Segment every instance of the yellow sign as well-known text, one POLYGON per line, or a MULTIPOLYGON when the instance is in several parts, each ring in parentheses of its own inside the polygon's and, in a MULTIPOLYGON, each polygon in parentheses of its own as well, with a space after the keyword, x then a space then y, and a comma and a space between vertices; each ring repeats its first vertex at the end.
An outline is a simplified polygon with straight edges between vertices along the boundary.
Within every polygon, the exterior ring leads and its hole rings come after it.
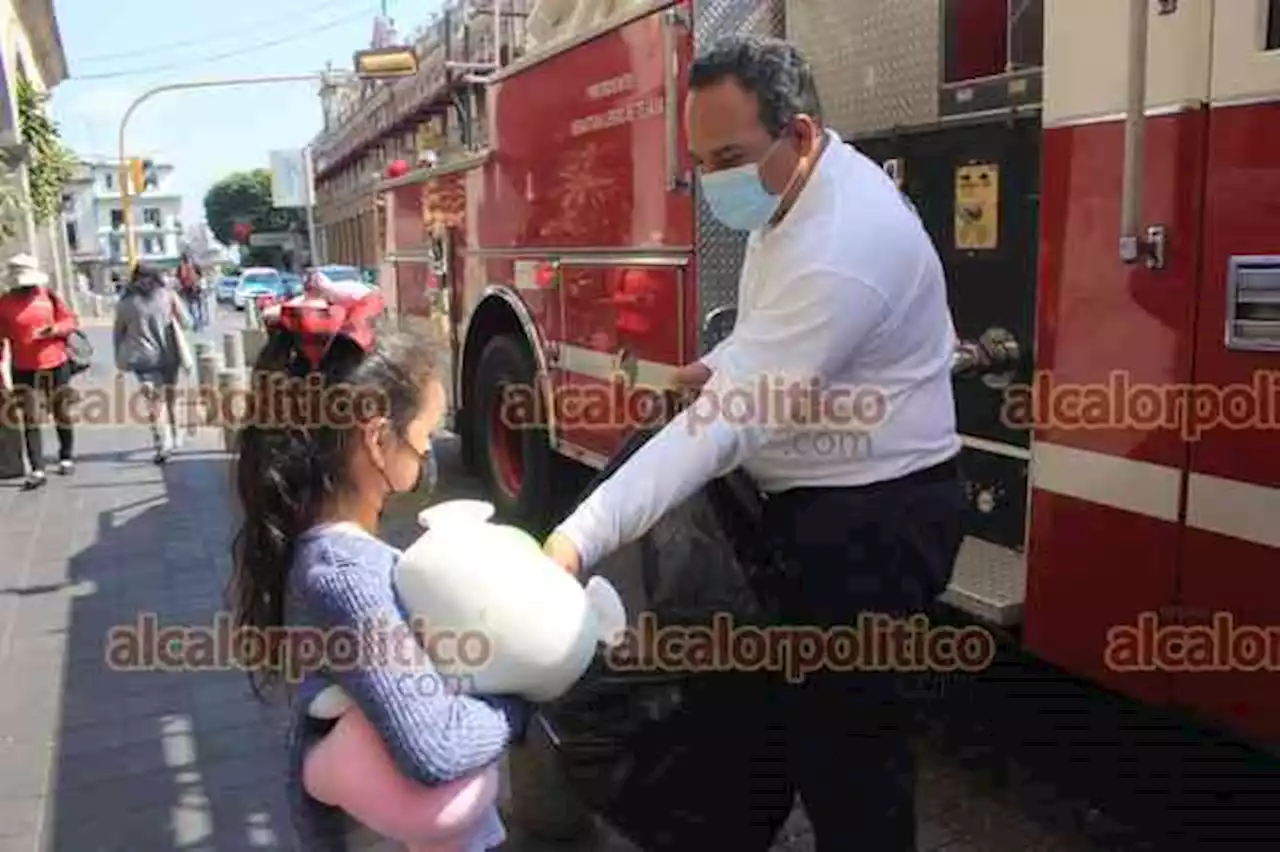
POLYGON ((991 250, 997 248, 999 240, 999 165, 992 163, 977 163, 958 167, 956 171, 955 198, 955 247, 961 250, 991 250))
POLYGON ((418 154, 424 151, 439 149, 445 146, 445 135, 443 123, 437 116, 421 123, 417 128, 415 136, 415 144, 418 154))

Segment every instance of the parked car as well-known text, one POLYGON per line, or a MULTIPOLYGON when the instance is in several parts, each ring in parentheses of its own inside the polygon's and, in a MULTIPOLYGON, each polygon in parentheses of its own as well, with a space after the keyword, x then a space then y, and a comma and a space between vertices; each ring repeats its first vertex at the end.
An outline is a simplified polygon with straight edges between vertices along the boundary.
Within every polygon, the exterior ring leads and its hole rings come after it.
POLYGON ((281 295, 283 299, 290 299, 302 294, 304 290, 302 276, 295 273, 282 273, 283 291, 281 295))
POLYGON ((235 292, 239 284, 239 276, 225 275, 218 279, 215 290, 216 299, 219 304, 229 304, 233 302, 235 292))
POLYGON ((233 295, 232 304, 238 310, 245 310, 250 300, 265 296, 280 298, 284 290, 284 283, 280 272, 274 268, 260 267, 244 269, 233 295))
POLYGON ((370 285, 357 267, 342 265, 325 265, 314 269, 309 272, 308 288, 338 294, 348 297, 361 297, 378 289, 370 285))

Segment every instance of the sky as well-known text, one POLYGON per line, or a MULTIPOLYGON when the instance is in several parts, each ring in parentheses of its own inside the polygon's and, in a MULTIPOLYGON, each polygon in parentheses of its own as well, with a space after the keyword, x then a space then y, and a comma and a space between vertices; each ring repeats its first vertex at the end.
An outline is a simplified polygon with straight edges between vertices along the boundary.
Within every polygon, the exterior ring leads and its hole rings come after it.
MULTIPOLYGON (((336 68, 350 69, 353 51, 369 46, 379 0, 54 0, 71 76, 54 90, 50 108, 65 141, 79 156, 117 159, 119 123, 131 100, 151 87, 165 83, 248 76, 300 74, 321 70, 330 59, 336 68)), ((230 172, 269 166, 269 151, 301 148, 319 131, 322 121, 317 83, 303 82, 162 93, 136 109, 127 129, 126 144, 129 155, 155 158, 174 166, 173 185, 183 196, 183 222, 203 221, 203 196, 211 185, 230 172)), ((386 10, 402 34, 408 34, 439 5, 435 0, 387 0, 386 10)))

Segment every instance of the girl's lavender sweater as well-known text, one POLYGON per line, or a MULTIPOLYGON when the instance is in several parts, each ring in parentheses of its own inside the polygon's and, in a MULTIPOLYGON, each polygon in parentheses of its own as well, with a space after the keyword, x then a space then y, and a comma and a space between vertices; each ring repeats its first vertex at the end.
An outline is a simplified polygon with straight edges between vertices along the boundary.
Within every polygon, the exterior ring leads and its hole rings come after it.
MULTIPOLYGON (((405 689, 405 671, 371 665, 345 666, 335 671, 307 672, 298 691, 291 729, 289 790, 294 819, 303 849, 313 852, 342 851, 350 824, 345 815, 310 798, 301 787, 301 768, 308 749, 324 734, 323 726, 306 716, 309 703, 325 687, 337 683, 360 708, 381 735, 402 774, 427 785, 451 781, 498 761, 516 732, 522 731, 529 709, 521 699, 472 697, 449 692, 434 673, 415 668, 414 679, 436 678, 434 687, 405 689)), ((290 580, 287 620, 290 627, 330 632, 359 630, 375 624, 393 636, 408 628, 392 583, 392 573, 401 552, 351 525, 330 525, 307 532, 298 540, 290 580)), ((495 811, 490 822, 501 828, 495 811)))

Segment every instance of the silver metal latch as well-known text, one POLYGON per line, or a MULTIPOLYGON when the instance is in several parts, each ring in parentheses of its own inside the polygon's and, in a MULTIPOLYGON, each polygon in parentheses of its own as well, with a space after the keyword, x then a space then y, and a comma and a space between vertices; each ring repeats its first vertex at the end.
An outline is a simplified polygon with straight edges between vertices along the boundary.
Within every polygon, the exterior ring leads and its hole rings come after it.
POLYGON ((1227 309, 1225 335, 1225 347, 1234 350, 1280 352, 1280 255, 1274 256, 1237 256, 1229 259, 1227 277, 1227 309))

